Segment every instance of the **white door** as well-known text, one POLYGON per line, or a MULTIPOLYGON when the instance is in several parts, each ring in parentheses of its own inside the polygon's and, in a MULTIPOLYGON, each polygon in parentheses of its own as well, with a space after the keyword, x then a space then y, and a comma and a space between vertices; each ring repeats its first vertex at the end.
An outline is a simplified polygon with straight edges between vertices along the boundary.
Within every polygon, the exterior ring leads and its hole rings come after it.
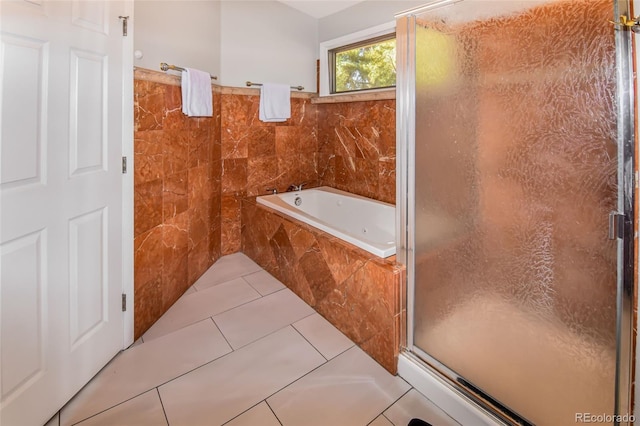
POLYGON ((123 39, 120 18, 127 2, 84 0, 0 0, 0 158, 0 318, 1 324, 0 425, 42 425, 123 347, 123 316, 120 296, 123 292, 122 219, 123 176, 121 169, 123 127, 123 39))

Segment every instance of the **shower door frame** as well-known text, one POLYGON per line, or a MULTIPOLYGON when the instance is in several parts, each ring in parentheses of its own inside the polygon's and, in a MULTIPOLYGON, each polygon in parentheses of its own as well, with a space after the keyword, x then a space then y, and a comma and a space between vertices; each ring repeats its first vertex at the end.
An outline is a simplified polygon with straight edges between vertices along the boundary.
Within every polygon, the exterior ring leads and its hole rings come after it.
MULTIPOLYGON (((397 65, 398 69, 396 95, 397 145, 396 228, 398 243, 397 260, 406 265, 406 288, 404 304, 406 311, 406 327, 400 354, 419 366, 448 391, 473 404, 485 421, 502 423, 522 420, 507 408, 481 396, 461 384, 462 377, 414 345, 415 257, 415 235, 408 230, 415 227, 415 121, 416 56, 415 35, 416 15, 441 7, 450 6, 465 0, 432 0, 424 5, 398 14, 396 20, 397 65)), ((616 53, 617 103, 618 187, 618 210, 611 215, 609 235, 617 240, 616 344, 617 348, 614 415, 631 414, 634 377, 632 377, 635 350, 634 319, 636 283, 635 232, 635 102, 636 96, 633 75, 634 52, 631 29, 619 27, 615 32, 616 53)), ((617 19, 622 15, 632 18, 630 0, 612 0, 612 19, 617 19)), ((629 421, 617 421, 613 424, 629 424, 629 421)))

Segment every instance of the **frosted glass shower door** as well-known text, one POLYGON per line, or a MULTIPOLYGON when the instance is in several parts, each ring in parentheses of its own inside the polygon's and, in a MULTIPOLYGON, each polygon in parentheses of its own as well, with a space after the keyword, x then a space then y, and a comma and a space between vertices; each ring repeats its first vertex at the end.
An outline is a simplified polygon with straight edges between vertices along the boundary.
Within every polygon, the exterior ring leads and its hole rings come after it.
POLYGON ((456 373, 469 385, 538 426, 574 424, 578 413, 614 414, 616 351, 616 242, 608 239, 609 212, 617 210, 617 177, 616 58, 612 1, 606 0, 532 2, 464 1, 424 12, 415 19, 415 221, 413 346, 416 352, 456 373))

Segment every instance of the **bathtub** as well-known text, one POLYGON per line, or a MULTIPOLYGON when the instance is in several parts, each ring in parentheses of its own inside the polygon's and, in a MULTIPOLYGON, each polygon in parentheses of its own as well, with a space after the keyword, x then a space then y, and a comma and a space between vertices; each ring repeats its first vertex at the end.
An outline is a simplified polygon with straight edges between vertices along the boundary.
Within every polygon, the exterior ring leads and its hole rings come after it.
POLYGON ((396 254, 395 231, 395 206, 390 204, 353 194, 329 187, 320 187, 305 190, 257 197, 257 202, 317 228, 365 250, 377 256, 384 258, 396 254))

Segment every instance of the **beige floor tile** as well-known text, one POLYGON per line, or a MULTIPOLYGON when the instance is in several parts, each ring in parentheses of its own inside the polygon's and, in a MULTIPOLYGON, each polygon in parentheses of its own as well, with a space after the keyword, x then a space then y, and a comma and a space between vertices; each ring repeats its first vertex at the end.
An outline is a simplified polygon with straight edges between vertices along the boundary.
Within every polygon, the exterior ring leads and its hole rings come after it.
MULTIPOLYGON (((367 426, 394 426, 394 424, 387 419, 384 415, 380 415, 372 422, 367 426)), ((403 426, 407 426, 405 425, 400 425, 403 426)))
POLYGON ((206 288, 250 274, 263 270, 262 268, 247 256, 241 253, 235 253, 222 257, 217 261, 194 283, 194 287, 199 291, 206 288))
POLYGON ((289 289, 284 289, 213 317, 214 320, 231 346, 236 349, 258 339, 316 312, 289 289))
POLYGON ((168 335, 134 347, 121 353, 115 358, 61 410, 61 425, 68 425, 78 422, 160 385, 180 375, 188 372, 231 351, 231 349, 212 320, 207 319, 177 331, 168 335))
POLYGON ((395 401, 411 387, 399 377, 391 375, 359 348, 353 347, 266 400, 284 426, 366 425, 372 421, 387 407, 395 401))
POLYGON ((58 426, 60 421, 59 418, 60 418, 59 413, 57 413, 43 426, 58 426))
POLYGON ((103 412, 78 424, 80 426, 113 426, 117 425, 156 426, 167 425, 166 419, 158 393, 156 389, 152 390, 103 412))
POLYGON ((256 291, 241 278, 233 280, 183 296, 143 335, 145 343, 189 325, 261 297, 256 291))
POLYGON ((170 425, 218 425, 230 420, 285 386, 322 364, 325 360, 299 333, 289 326, 217 360, 161 386, 159 391, 170 425))
POLYGON ((279 421, 265 402, 262 402, 229 422, 224 425, 226 426, 281 426, 279 421))
POLYGON ((413 388, 401 398, 397 402, 384 412, 384 415, 396 425, 407 425, 411 419, 418 418, 427 422, 435 426, 453 426, 459 424, 433 403, 417 391, 413 388))
POLYGON ((305 318, 292 325, 327 359, 331 359, 353 346, 355 344, 343 334, 335 327, 320 315, 316 313, 305 318))
POLYGON ((286 288, 286 286, 266 271, 261 271, 250 274, 243 277, 254 289, 264 296, 272 293, 279 290, 286 288))

